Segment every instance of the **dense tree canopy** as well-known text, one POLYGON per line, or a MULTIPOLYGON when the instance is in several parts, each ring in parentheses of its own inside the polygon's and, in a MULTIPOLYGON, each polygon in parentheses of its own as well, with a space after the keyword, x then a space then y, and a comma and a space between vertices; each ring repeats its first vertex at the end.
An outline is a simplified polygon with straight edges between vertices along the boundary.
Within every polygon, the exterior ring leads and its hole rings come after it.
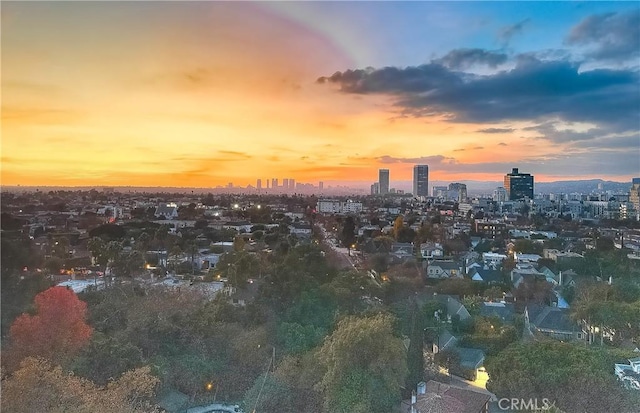
POLYGON ((348 317, 339 322, 338 327, 327 339, 320 351, 320 359, 327 370, 321 383, 325 396, 325 409, 334 413, 371 412, 387 413, 400 402, 400 388, 404 383, 407 372, 406 359, 406 352, 400 339, 393 335, 393 317, 383 314, 368 317, 348 317))
POLYGON ((567 413, 580 412, 629 412, 636 411, 638 398, 633 396, 633 392, 624 390, 611 372, 615 362, 619 362, 631 357, 631 353, 616 352, 612 350, 586 348, 572 344, 555 341, 546 341, 527 344, 514 344, 487 361, 487 370, 491 372, 487 387, 499 397, 516 398, 547 398, 555 402, 556 406, 567 413))
POLYGON ((52 365, 48 360, 28 357, 22 362, 19 370, 2 380, 2 394, 1 405, 3 411, 15 413, 60 413, 64 412, 87 413, 101 412, 106 413, 137 413, 156 412, 155 408, 149 401, 154 394, 159 381, 150 372, 149 367, 128 371, 116 380, 112 380, 105 387, 100 387, 88 380, 65 373, 61 367, 52 365))

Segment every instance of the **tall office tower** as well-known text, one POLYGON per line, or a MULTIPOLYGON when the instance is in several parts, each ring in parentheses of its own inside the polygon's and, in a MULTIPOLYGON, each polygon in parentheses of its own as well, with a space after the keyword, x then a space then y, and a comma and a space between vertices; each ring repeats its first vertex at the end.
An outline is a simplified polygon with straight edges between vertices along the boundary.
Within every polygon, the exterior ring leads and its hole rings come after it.
POLYGON ((320 180, 319 185, 318 187, 321 192, 323 189, 323 181, 321 181, 320 180))
POLYGON ((493 195, 493 201, 500 202, 505 202, 507 199, 507 192, 505 188, 503 187, 499 187, 494 190, 493 195))
POLYGON ((278 186, 278 180, 277 178, 273 178, 272 181, 272 189, 276 189, 278 186))
POLYGON ((387 169, 380 169, 379 172, 379 192, 381 195, 388 194, 389 192, 389 170, 387 169))
POLYGON ((284 178, 283 181, 283 188, 286 190, 290 189, 289 188, 289 180, 288 178, 284 178))
POLYGON ((269 179, 266 179, 266 189, 269 189, 270 187, 269 179))
POLYGON ((630 192, 629 198, 629 202, 633 204, 636 213, 636 217, 640 220, 640 178, 632 178, 632 186, 630 192))
POLYGON ((446 196, 447 188, 446 186, 433 186, 432 189, 432 196, 435 197, 442 198, 446 196))
POLYGON ((428 165, 415 165, 413 171, 413 193, 414 197, 424 197, 428 196, 428 165))
POLYGON ((289 187, 290 189, 294 189, 296 188, 296 184, 295 179, 291 179, 290 177, 289 182, 289 187))
POLYGON ((378 195, 379 193, 379 188, 380 190, 379 184, 380 183, 376 182, 371 185, 371 195, 378 195))
POLYGON ((520 200, 526 198, 533 199, 534 187, 534 178, 532 175, 528 174, 519 173, 518 168, 513 168, 511 173, 504 176, 504 187, 507 192, 509 200, 520 200))
POLYGON ((458 183, 451 183, 449 186, 449 195, 448 193, 449 198, 455 199, 459 202, 465 202, 467 199, 467 188, 466 184, 458 183))
POLYGON ((262 181, 261 179, 257 179, 256 186, 256 187, 258 190, 262 189, 262 181))

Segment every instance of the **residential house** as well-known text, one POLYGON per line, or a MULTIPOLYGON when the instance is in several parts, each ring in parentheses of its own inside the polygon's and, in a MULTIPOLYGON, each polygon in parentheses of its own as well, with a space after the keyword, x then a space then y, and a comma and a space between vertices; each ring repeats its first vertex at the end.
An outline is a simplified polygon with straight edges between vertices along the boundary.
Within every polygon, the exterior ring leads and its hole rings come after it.
POLYGON ((460 263, 456 262, 452 260, 436 260, 429 263, 425 262, 427 277, 430 278, 463 278, 463 269, 460 263))
POLYGON ((246 221, 230 221, 225 223, 221 226, 225 229, 233 229, 240 233, 250 233, 253 226, 250 222, 246 221))
POLYGON ((536 279, 546 279, 545 275, 541 273, 532 266, 530 265, 521 265, 516 266, 511 272, 511 281, 515 289, 523 282, 526 281, 530 281, 532 282, 536 279))
POLYGON ((427 242, 420 245, 420 249, 421 255, 423 259, 438 259, 444 257, 444 250, 443 245, 439 243, 427 242))
POLYGON ((555 339, 564 341, 579 340, 583 339, 583 333, 581 328, 570 318, 568 309, 554 307, 535 305, 528 305, 525 309, 524 315, 525 321, 525 327, 531 331, 540 333, 555 339))
POLYGON ((482 254, 482 259, 484 263, 494 268, 498 268, 507 257, 505 254, 502 254, 490 252, 486 252, 482 254))
POLYGON ((514 304, 502 301, 500 302, 483 302, 480 308, 480 315, 486 317, 496 317, 500 319, 503 323, 509 324, 513 323, 515 315, 515 311, 514 304))
POLYGON ((535 254, 526 254, 522 253, 514 252, 514 260, 516 264, 529 263, 537 263, 539 259, 543 258, 539 255, 535 254))
POLYGON ((481 368, 485 359, 485 353, 480 349, 460 347, 454 347, 452 350, 459 355, 459 361, 458 365, 451 368, 451 373, 458 375, 473 381, 477 378, 478 369, 481 368))
POLYGON ((306 237, 310 237, 312 233, 312 228, 310 224, 306 223, 294 223, 288 226, 291 234, 293 234, 297 236, 306 237))
POLYGON ((391 244, 391 256, 394 261, 406 261, 410 259, 412 260, 415 259, 414 248, 413 243, 398 243, 396 242, 391 244))
POLYGON ((410 400, 403 401, 401 407, 401 412, 406 413, 430 413, 436 411, 440 413, 488 413, 491 393, 472 390, 469 387, 463 388, 430 380, 426 385, 424 382, 418 383, 417 392, 413 392, 410 400))
POLYGON ((474 267, 471 271, 468 272, 468 276, 474 281, 478 281, 483 282, 489 284, 494 284, 501 283, 503 280, 502 272, 499 270, 497 270, 486 266, 481 268, 474 267))
POLYGON ((162 217, 169 220, 178 218, 178 208, 177 204, 173 203, 168 203, 164 204, 157 205, 154 215, 157 219, 162 217))

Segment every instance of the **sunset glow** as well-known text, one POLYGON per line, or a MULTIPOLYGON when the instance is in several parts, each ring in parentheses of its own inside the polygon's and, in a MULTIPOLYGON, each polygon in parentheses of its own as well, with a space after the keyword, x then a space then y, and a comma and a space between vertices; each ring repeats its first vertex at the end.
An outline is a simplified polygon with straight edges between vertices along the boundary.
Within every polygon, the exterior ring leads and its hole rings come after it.
MULTIPOLYGON (((300 182, 374 182, 378 168, 390 168, 393 180, 410 180, 414 163, 430 164, 430 180, 498 180, 514 166, 536 175, 536 181, 597 178, 626 181, 640 172, 638 69, 639 44, 631 44, 627 58, 597 55, 600 44, 586 32, 592 17, 614 12, 617 26, 640 16, 637 3, 532 3, 401 3, 339 3, 97 2, 2 2, 2 185, 211 187, 225 184, 255 185, 257 178, 293 177, 300 182), (392 73, 404 82, 405 68, 422 66, 439 83, 423 90, 403 90, 383 68, 398 68, 392 73), (598 111, 586 104, 580 111, 569 108, 582 93, 586 102, 601 97, 598 111), (354 84, 346 71, 367 68, 354 84), (513 85, 529 79, 532 83, 514 91, 513 85), (451 89, 441 86, 451 78, 451 89)), ((612 31, 609 38, 613 45, 623 34, 612 31)))

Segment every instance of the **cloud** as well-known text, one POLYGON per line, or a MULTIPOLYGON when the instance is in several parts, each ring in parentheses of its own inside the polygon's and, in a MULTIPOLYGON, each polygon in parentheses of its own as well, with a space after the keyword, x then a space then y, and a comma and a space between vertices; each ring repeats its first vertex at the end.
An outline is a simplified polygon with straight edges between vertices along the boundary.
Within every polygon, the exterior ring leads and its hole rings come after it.
POLYGON ((497 146, 508 146, 506 143, 502 142, 501 142, 497 144, 499 145, 497 146))
POLYGON ((384 155, 377 158, 380 163, 387 164, 401 163, 414 164, 444 165, 450 165, 457 164, 457 160, 455 158, 442 156, 443 155, 428 156, 408 158, 397 157, 393 157, 388 155, 384 155))
POLYGON ((550 117, 568 122, 588 122, 618 132, 637 129, 640 119, 640 95, 637 88, 640 78, 638 72, 630 69, 595 69, 581 72, 579 64, 563 60, 541 61, 529 55, 520 55, 514 68, 483 76, 454 72, 434 62, 415 67, 400 68, 386 67, 381 69, 349 70, 318 79, 320 83, 337 84, 342 92, 354 94, 386 94, 396 98, 394 104, 401 114, 417 117, 445 116, 449 121, 471 123, 496 123, 521 120, 541 122, 550 117))
POLYGON ((515 129, 511 128, 485 128, 483 129, 477 130, 477 132, 491 134, 499 134, 510 133, 515 131, 515 129))
POLYGON ((594 59, 620 62, 638 58, 640 54, 640 10, 636 9, 625 13, 608 13, 589 16, 573 27, 565 42, 570 45, 588 46, 587 56, 594 59))
POLYGON ((508 172, 514 167, 518 167, 523 171, 534 174, 547 175, 552 170, 554 175, 579 176, 591 176, 600 172, 609 176, 618 175, 635 175, 640 168, 640 158, 637 151, 630 151, 624 148, 615 149, 604 147, 595 147, 591 149, 585 148, 573 148, 560 153, 551 153, 501 162, 489 162, 463 163, 453 158, 440 155, 415 158, 399 158, 386 155, 379 158, 384 163, 428 164, 431 172, 442 172, 460 174, 498 174, 503 175, 508 172))
POLYGON ((462 48, 453 50, 441 58, 435 61, 451 69, 466 69, 475 65, 485 65, 494 68, 502 64, 507 62, 508 58, 506 54, 497 52, 489 51, 482 49, 475 48, 475 49, 462 48))
POLYGON ((505 46, 509 43, 514 36, 523 32, 524 27, 529 24, 531 20, 527 18, 517 23, 512 25, 506 26, 500 29, 497 35, 499 41, 505 46))
POLYGON ((369 68, 365 69, 347 70, 343 72, 336 72, 332 76, 318 78, 317 83, 335 83, 340 85, 342 91, 350 93, 362 94, 373 93, 416 93, 430 91, 445 87, 452 87, 463 82, 460 74, 455 73, 436 62, 423 65, 403 68, 387 67, 380 69, 369 68))
MULTIPOLYGON (((222 155, 225 155, 239 159, 248 159, 252 158, 252 156, 244 152, 233 151, 223 150, 219 150, 218 153, 222 155)), ((227 159, 230 160, 232 159, 227 159)))

